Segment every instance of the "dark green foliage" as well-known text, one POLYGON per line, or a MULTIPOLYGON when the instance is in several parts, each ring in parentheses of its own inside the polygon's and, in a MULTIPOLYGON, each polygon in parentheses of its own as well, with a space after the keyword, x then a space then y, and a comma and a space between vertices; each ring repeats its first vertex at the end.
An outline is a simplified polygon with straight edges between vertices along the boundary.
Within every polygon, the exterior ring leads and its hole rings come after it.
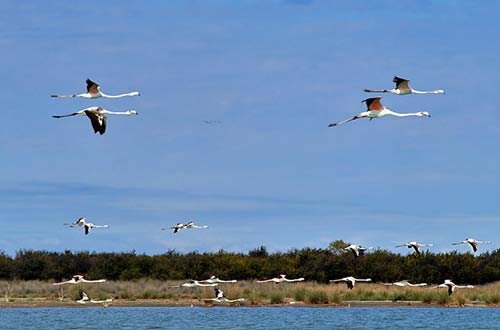
POLYGON ((271 294, 270 299, 270 303, 273 304, 282 304, 284 302, 284 298, 283 294, 279 293, 273 293, 275 294, 271 294))
MULTIPOLYGON (((269 278, 285 273, 290 278, 303 277, 307 280, 325 283, 332 279, 348 276, 353 276, 361 278, 369 277, 376 282, 389 282, 406 279, 415 282, 440 283, 445 279, 451 279, 456 283, 483 284, 500 280, 500 250, 482 254, 476 257, 469 253, 461 254, 455 252, 434 254, 427 252, 420 255, 410 255, 404 256, 383 250, 376 250, 356 259, 350 252, 342 252, 339 246, 345 246, 344 242, 339 241, 331 243, 328 249, 296 249, 285 252, 268 253, 264 245, 246 254, 222 251, 211 253, 202 253, 194 252, 182 254, 170 249, 166 254, 150 256, 137 254, 133 251, 128 253, 55 252, 22 250, 12 257, 0 252, 0 279, 41 280, 58 280, 67 279, 74 274, 83 274, 90 278, 105 278, 109 280, 136 280, 142 278, 166 280, 204 279, 214 275, 224 279, 247 280, 269 278)), ((300 299, 306 299, 299 292, 300 299)))

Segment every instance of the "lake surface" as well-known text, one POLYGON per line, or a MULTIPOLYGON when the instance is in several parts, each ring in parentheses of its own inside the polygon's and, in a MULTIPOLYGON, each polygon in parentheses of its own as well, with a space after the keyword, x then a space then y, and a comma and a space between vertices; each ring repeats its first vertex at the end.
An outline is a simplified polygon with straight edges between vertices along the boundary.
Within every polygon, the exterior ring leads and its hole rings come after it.
POLYGON ((0 309, 0 329, 7 329, 204 329, 401 329, 427 329, 432 328, 451 329, 500 329, 500 309, 488 308, 377 308, 373 307, 339 308, 275 307, 241 307, 237 308, 223 307, 203 308, 176 307, 112 308, 94 307, 90 308, 8 308, 0 309))

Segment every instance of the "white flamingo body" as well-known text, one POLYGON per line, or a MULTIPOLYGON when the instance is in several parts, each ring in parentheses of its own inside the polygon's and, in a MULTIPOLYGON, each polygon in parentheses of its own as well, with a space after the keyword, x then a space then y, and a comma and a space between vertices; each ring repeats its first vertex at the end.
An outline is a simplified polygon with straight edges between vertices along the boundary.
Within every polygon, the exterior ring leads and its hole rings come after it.
POLYGON ((107 125, 107 115, 118 115, 127 116, 136 115, 139 113, 134 110, 129 110, 121 112, 110 111, 98 106, 94 106, 92 107, 86 108, 71 114, 63 115, 55 115, 51 117, 56 118, 62 118, 74 116, 86 116, 89 118, 95 134, 98 133, 102 135, 105 133, 107 125))
POLYGON ((474 288, 474 286, 472 285, 457 285, 450 280, 448 279, 446 279, 443 284, 438 285, 437 288, 447 288, 448 290, 448 294, 451 295, 454 293, 455 289, 474 288))
POLYGON ((86 293, 82 291, 80 293, 80 299, 75 301, 80 304, 84 304, 88 302, 89 300, 90 302, 90 299, 86 293))
POLYGON ((411 241, 401 245, 397 245, 396 247, 405 247, 412 248, 414 249, 416 254, 421 254, 420 247, 431 247, 434 245, 432 244, 426 244, 418 243, 415 241, 411 241))
POLYGON ((274 282, 275 284, 279 284, 285 282, 300 282, 306 280, 303 278, 291 279, 287 279, 285 274, 280 274, 278 278, 274 278, 265 280, 258 280, 257 283, 263 283, 274 282))
POLYGON ((400 281, 391 283, 384 283, 384 285, 389 286, 407 287, 420 287, 427 286, 427 283, 423 283, 413 284, 406 280, 402 280, 404 281, 400 281))
MULTIPOLYGON (((204 229, 209 227, 207 226, 199 226, 193 223, 195 222, 191 221, 185 224, 181 223, 178 223, 174 226, 169 228, 174 230, 173 231, 174 234, 180 231, 180 230, 189 229, 204 229)), ((161 230, 168 230, 168 228, 161 228, 161 230)))
POLYGON ((89 99, 104 98, 108 98, 112 99, 115 98, 119 98, 131 96, 140 96, 140 92, 132 92, 123 94, 115 95, 108 95, 104 93, 100 90, 100 85, 95 82, 89 79, 86 80, 87 88, 87 93, 67 95, 51 95, 51 97, 58 98, 82 98, 89 99))
POLYGON ((211 276, 209 279, 200 281, 198 282, 203 283, 211 283, 209 284, 218 283, 235 283, 238 281, 236 280, 222 280, 215 276, 211 276))
POLYGON ((358 257, 364 253, 364 251, 369 250, 367 249, 372 249, 372 247, 364 247, 360 245, 359 245, 352 244, 344 248, 344 250, 352 252, 355 257, 358 257))
POLYGON ((376 90, 364 89, 365 92, 388 93, 398 95, 421 94, 445 94, 444 90, 421 91, 415 90, 409 86, 409 80, 400 77, 394 76, 393 81, 397 86, 393 89, 376 90))
POLYGON ((475 239, 471 238, 468 238, 463 241, 455 243, 452 243, 452 245, 470 244, 468 245, 470 245, 473 251, 473 252, 477 252, 478 248, 478 244, 491 244, 491 241, 479 241, 475 239))
POLYGON ((67 225, 70 227, 84 227, 85 235, 88 235, 91 229, 96 228, 107 228, 110 226, 108 225, 94 225, 96 224, 86 222, 86 218, 82 218, 84 217, 80 218, 76 221, 70 224, 64 224, 67 225))
POLYGON ((369 282, 373 281, 369 278, 367 279, 358 279, 351 276, 347 277, 345 277, 340 279, 332 280, 328 281, 331 283, 343 282, 346 283, 348 289, 351 290, 355 287, 356 282, 369 282))
POLYGON ((391 110, 382 105, 380 101, 382 97, 374 97, 361 101, 366 103, 367 107, 367 111, 359 113, 353 117, 342 121, 330 124, 328 127, 333 127, 341 125, 354 120, 365 118, 369 118, 370 120, 378 118, 382 118, 387 116, 406 117, 412 117, 410 116, 419 117, 430 117, 430 114, 427 112, 405 113, 398 113, 391 110))

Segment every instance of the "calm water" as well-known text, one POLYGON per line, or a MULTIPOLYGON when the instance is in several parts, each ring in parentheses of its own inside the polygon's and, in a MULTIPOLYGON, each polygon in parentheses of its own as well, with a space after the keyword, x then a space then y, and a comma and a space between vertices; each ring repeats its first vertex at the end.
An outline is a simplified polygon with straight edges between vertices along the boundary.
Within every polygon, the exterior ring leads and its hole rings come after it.
POLYGON ((480 308, 375 308, 275 308, 271 307, 255 308, 219 308, 185 308, 164 308, 155 307, 151 308, 56 308, 16 308, 0 309, 0 329, 215 329, 347 329, 425 329, 432 328, 451 329, 500 329, 500 309, 480 308))

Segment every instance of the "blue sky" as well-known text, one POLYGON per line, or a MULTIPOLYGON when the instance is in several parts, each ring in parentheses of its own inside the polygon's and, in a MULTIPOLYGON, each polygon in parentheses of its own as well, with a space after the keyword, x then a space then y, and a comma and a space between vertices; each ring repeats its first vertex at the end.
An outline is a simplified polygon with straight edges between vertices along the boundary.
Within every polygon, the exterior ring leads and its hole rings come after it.
POLYGON ((137 2, 107 1, 96 6, 63 1, 5 1, 0 14, 1 79, 3 126, 0 132, 0 225, 0 249, 10 254, 20 249, 126 251, 154 254, 171 249, 182 251, 245 251, 264 244, 272 251, 306 247, 325 247, 335 239, 399 251, 392 246, 410 240, 434 243, 433 251, 451 251, 450 243, 470 237, 495 241, 488 249, 500 248, 495 235, 500 229, 500 119, 495 101, 500 60, 500 30, 497 17, 499 2, 427 1, 227 1, 159 1, 137 2), (432 118, 392 118, 355 122, 331 129, 326 125, 364 110, 362 88, 390 88, 393 75, 406 76, 417 90, 444 89, 447 95, 384 96, 383 103, 393 110, 403 112, 430 111, 432 118), (87 118, 52 119, 50 115, 69 113, 96 104, 111 110, 137 109, 139 117, 111 117, 105 136, 94 136, 87 118), (140 90, 140 97, 111 100, 55 100, 48 95, 84 92, 86 78, 95 79, 108 94, 140 90), (84 216, 94 223, 109 223, 111 228, 92 232, 88 237, 61 224, 84 216), (174 235, 158 229, 189 219, 211 226, 207 231, 185 231, 174 235), (221 120, 221 125, 206 125, 203 120, 221 120))

